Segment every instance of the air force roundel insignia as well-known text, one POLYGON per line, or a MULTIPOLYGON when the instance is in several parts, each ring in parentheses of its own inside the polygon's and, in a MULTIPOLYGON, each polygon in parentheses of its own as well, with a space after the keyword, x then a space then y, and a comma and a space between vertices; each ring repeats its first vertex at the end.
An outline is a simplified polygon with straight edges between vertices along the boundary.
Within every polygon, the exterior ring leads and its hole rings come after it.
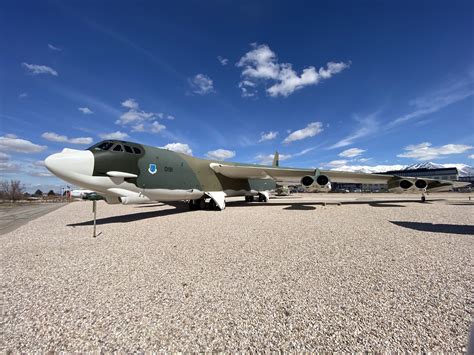
POLYGON ((155 174, 157 172, 157 168, 156 164, 149 164, 148 172, 151 174, 155 174))

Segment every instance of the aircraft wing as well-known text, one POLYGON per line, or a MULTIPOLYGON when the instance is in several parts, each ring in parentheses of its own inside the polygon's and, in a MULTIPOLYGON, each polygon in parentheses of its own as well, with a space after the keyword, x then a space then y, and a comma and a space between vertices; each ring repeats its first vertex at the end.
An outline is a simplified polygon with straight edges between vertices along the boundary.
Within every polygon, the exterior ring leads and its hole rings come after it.
POLYGON ((311 175, 315 173, 315 169, 301 169, 285 168, 266 166, 236 165, 232 165, 217 163, 211 163, 210 168, 216 172, 230 178, 241 179, 271 179, 280 182, 299 182, 304 175, 311 175))
MULTIPOLYGON (((372 174, 352 172, 347 172, 330 170, 287 168, 281 167, 253 165, 234 165, 212 162, 209 167, 216 172, 230 178, 243 179, 271 179, 281 184, 290 183, 299 184, 303 176, 315 176, 324 175, 328 177, 331 182, 342 183, 382 184, 387 184, 391 181, 403 179, 415 182, 417 179, 413 177, 402 177, 386 174, 372 174)), ((430 178, 421 178, 428 183, 427 189, 432 189, 446 187, 463 187, 469 185, 469 183, 455 181, 428 179, 430 178)))
POLYGON ((232 165, 220 163, 211 163, 210 168, 216 172, 221 174, 227 177, 239 179, 272 179, 279 183, 299 183, 303 176, 327 175, 331 182, 346 183, 363 183, 382 184, 387 182, 394 175, 380 175, 360 173, 334 171, 330 170, 310 169, 289 168, 253 165, 232 165))

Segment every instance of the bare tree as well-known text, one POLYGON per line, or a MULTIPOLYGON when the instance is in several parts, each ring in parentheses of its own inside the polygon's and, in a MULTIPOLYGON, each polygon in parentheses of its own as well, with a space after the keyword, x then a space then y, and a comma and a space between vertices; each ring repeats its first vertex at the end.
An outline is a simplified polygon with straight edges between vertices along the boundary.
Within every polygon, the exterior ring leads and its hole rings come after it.
POLYGON ((9 181, 5 180, 0 182, 0 195, 1 193, 3 199, 7 199, 13 201, 13 202, 22 198, 23 197, 24 187, 19 180, 11 180, 9 181))
POLYGON ((3 180, 1 181, 0 182, 0 198, 3 199, 8 199, 9 183, 7 180, 3 180))

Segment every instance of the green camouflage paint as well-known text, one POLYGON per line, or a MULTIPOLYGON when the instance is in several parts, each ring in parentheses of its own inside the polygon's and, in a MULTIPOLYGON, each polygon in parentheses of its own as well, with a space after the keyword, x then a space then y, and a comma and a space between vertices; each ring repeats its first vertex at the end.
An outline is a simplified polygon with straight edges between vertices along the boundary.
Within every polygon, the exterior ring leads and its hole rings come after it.
MULTIPOLYGON (((88 149, 94 154, 95 162, 93 176, 106 176, 107 171, 118 171, 136 174, 139 178, 125 179, 140 188, 153 189, 181 189, 185 190, 196 189, 203 191, 244 190, 244 191, 255 190, 260 191, 273 189, 275 185, 274 180, 244 179, 233 179, 217 173, 210 168, 209 164, 216 161, 200 159, 183 154, 159 148, 129 142, 110 140, 113 145, 110 150, 102 150, 98 148, 103 142, 98 143, 88 149), (129 153, 124 150, 124 145, 141 149, 141 154, 129 153), (150 164, 156 164, 156 173, 149 172, 150 164), (116 145, 122 145, 122 151, 113 151, 116 145)), ((244 165, 246 164, 225 163, 233 165, 244 165)))

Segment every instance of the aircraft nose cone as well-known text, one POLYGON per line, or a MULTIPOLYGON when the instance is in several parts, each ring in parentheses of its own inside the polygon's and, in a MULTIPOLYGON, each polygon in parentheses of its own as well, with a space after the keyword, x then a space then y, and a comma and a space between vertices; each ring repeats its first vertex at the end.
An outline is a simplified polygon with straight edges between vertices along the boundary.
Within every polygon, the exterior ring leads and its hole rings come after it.
POLYGON ((58 156, 61 154, 55 153, 57 154, 53 154, 47 157, 44 161, 46 168, 54 174, 59 168, 58 160, 59 162, 58 156))
POLYGON ((65 149, 60 153, 52 154, 45 159, 45 164, 48 170, 52 172, 55 175, 62 178, 66 178, 70 176, 83 175, 92 176, 94 167, 94 158, 92 152, 85 150, 85 151, 65 149))

